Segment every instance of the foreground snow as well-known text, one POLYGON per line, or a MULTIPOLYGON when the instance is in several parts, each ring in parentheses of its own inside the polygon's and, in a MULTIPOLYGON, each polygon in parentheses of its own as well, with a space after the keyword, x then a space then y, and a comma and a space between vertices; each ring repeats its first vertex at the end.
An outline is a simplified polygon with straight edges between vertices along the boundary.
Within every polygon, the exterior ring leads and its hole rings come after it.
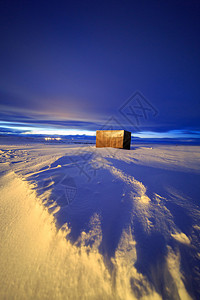
POLYGON ((1 238, 0 251, 0 299, 153 299, 199 299, 200 295, 200 224, 199 199, 200 148, 196 146, 134 146, 130 151, 107 148, 97 149, 93 146, 44 144, 15 144, 1 145, 0 210, 0 234, 1 238))

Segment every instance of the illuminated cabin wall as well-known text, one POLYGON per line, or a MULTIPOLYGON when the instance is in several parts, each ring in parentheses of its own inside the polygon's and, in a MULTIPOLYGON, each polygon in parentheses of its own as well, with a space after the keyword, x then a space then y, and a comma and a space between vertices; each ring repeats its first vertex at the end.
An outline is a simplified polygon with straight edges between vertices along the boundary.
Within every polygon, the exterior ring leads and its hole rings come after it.
POLYGON ((130 149, 131 137, 131 132, 130 132, 123 130, 100 130, 96 131, 96 147, 108 147, 124 149, 130 149))

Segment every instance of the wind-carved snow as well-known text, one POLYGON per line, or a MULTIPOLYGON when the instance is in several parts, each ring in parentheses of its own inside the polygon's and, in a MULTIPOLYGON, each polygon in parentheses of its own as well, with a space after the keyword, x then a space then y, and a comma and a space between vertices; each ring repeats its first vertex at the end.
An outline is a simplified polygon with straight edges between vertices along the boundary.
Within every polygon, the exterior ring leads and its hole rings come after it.
POLYGON ((200 217, 198 199, 198 187, 199 153, 197 147, 180 147, 179 152, 177 147, 137 147, 129 151, 114 149, 96 149, 92 147, 77 147, 73 145, 36 145, 1 146, 0 158, 2 163, 0 182, 1 190, 0 220, 1 232, 0 259, 1 273, 0 277, 1 285, 0 292, 1 298, 32 299, 140 299, 198 299, 200 294, 200 244, 199 231, 200 217), (83 153, 89 157, 80 168, 83 153))
POLYGON ((172 234, 172 237, 181 243, 188 245, 190 244, 190 240, 189 239, 185 234, 181 232, 182 233, 178 233, 172 234))

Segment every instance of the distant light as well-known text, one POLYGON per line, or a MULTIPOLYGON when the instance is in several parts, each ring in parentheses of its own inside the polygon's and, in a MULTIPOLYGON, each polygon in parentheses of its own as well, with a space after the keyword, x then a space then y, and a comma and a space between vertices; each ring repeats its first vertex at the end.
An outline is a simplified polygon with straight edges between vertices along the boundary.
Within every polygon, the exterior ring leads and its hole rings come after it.
POLYGON ((62 139, 59 137, 56 138, 48 137, 43 138, 47 141, 53 140, 57 140, 58 141, 62 139))

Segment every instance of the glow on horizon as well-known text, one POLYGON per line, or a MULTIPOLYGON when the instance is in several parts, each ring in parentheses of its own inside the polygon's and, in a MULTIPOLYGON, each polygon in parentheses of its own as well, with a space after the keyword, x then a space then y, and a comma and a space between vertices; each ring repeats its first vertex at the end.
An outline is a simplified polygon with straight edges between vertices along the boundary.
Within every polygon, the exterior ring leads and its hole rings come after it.
POLYGON ((0 127, 5 128, 3 129, 8 129, 21 131, 20 134, 26 135, 30 134, 37 135, 83 135, 94 136, 96 135, 96 131, 85 130, 79 129, 71 129, 51 128, 43 127, 27 126, 26 124, 18 122, 8 122, 0 121, 0 127))
MULTIPOLYGON (((52 127, 47 127, 41 126, 41 127, 28 124, 21 122, 14 122, 0 121, 0 128, 6 129, 10 129, 11 131, 6 133, 12 133, 12 130, 15 131, 15 130, 19 131, 19 134, 26 135, 42 135, 53 136, 57 135, 58 136, 77 135, 96 136, 96 131, 92 130, 80 129, 67 129, 52 127)), ((134 139, 134 137, 139 138, 152 138, 156 139, 169 138, 200 138, 200 131, 174 130, 169 130, 171 131, 163 132, 144 131, 142 132, 135 132, 131 134, 134 139)))
POLYGON ((53 129, 49 128, 45 129, 36 128, 38 129, 34 129, 30 132, 23 132, 23 134, 27 134, 44 135, 78 135, 83 135, 94 136, 96 135, 96 131, 83 130, 71 129, 53 129))

